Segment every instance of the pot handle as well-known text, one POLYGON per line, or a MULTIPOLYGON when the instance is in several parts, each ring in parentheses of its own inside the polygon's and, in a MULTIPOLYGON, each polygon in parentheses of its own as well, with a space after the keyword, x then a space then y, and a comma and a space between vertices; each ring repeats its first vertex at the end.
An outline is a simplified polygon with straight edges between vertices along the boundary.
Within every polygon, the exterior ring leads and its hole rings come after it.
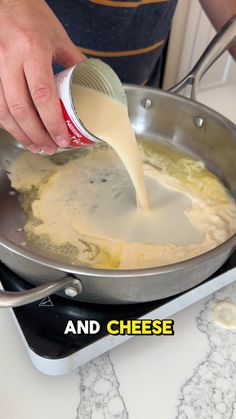
POLYGON ((191 71, 187 75, 184 79, 183 79, 176 85, 168 91, 172 93, 177 93, 179 92, 188 85, 192 85, 191 94, 191 99, 196 100, 198 90, 200 81, 203 76, 207 71, 222 54, 236 42, 236 16, 233 16, 223 27, 215 36, 191 71))
POLYGON ((0 309, 3 308, 16 307, 28 304, 37 301, 46 297, 64 288, 65 294, 70 297, 74 297, 82 292, 82 286, 81 281, 71 276, 66 276, 66 277, 56 280, 50 282, 45 284, 26 291, 20 292, 16 292, 0 291, 0 309))

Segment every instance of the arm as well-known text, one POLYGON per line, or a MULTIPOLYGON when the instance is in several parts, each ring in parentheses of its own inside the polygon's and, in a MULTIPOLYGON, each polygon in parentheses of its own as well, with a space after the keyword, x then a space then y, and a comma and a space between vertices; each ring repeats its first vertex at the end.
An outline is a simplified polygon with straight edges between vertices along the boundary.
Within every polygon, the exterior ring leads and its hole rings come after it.
POLYGON ((78 48, 74 45, 58 20, 44 0, 0 0, 0 124, 16 138, 33 152, 37 152, 41 149, 48 154, 52 154, 56 151, 57 146, 64 147, 69 143, 69 137, 66 125, 63 118, 54 80, 52 65, 53 61, 68 67, 79 62, 85 58, 78 48))
MULTIPOLYGON (((199 0, 208 17, 216 29, 217 30, 219 30, 226 22, 228 20, 233 16, 236 16, 236 0, 199 0)), ((236 42, 231 49, 231 53, 236 61, 236 42)))

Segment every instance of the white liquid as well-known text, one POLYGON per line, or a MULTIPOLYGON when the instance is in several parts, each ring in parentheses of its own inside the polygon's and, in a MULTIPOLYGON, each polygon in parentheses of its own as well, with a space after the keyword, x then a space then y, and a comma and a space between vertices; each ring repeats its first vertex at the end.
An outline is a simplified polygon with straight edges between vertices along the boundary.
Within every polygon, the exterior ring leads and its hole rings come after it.
POLYGON ((136 191, 137 200, 142 210, 149 210, 147 194, 145 186, 143 169, 140 155, 136 139, 128 116, 128 112, 126 106, 112 98, 95 90, 77 85, 73 85, 73 98, 78 115, 87 130, 111 146, 116 151, 126 168, 132 181, 136 191))
MULTIPOLYGON (((143 211, 137 210, 132 189, 122 170, 118 174, 119 162, 116 158, 110 168, 108 151, 106 162, 101 155, 100 168, 93 177, 96 184, 89 188, 86 171, 78 183, 79 205, 79 211, 88 217, 90 225, 94 226, 99 235, 126 241, 127 242, 168 243, 185 245, 201 242, 203 235, 195 228, 191 224, 183 211, 191 208, 191 201, 183 194, 161 185, 156 179, 148 179, 146 188, 142 163, 139 149, 128 115, 126 106, 114 99, 93 89, 73 85, 73 97, 77 112, 83 124, 90 132, 110 145, 121 159, 135 187, 137 200, 143 211), (99 172, 103 167, 107 169, 109 176, 103 180, 108 183, 104 186, 99 179, 99 172), (148 201, 152 204, 149 210, 148 201)), ((93 174, 93 162, 89 164, 88 173, 93 174)), ((111 152, 110 160, 114 159, 111 152)))
MULTIPOLYGON (((130 242, 159 243, 170 243, 178 245, 187 245, 201 242, 204 235, 192 225, 184 212, 192 208, 192 202, 185 194, 164 185, 155 177, 155 169, 150 168, 150 172, 145 177, 147 191, 151 209, 147 212, 137 210, 134 190, 127 174, 116 155, 112 150, 95 151, 94 156, 85 157, 78 165, 74 164, 74 171, 70 167, 70 173, 64 174, 65 182, 64 187, 64 202, 71 201, 71 219, 76 220, 83 220, 87 232, 103 237, 130 242)), ((59 205, 65 205, 61 201, 59 205)))

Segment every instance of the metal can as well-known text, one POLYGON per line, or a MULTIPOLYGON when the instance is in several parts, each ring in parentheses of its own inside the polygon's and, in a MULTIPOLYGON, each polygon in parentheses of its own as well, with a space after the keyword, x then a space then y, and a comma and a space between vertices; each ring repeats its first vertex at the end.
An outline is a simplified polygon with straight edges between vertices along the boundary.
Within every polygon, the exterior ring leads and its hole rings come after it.
POLYGON ((79 112, 77 113, 73 97, 73 86, 77 84, 94 89, 115 98, 116 99, 127 105, 126 95, 123 87, 116 73, 106 64, 100 60, 96 59, 88 59, 71 68, 65 70, 55 76, 56 83, 63 114, 70 136, 70 145, 66 149, 74 147, 80 147, 95 144, 100 142, 103 140, 98 138, 87 130, 80 119, 79 112))

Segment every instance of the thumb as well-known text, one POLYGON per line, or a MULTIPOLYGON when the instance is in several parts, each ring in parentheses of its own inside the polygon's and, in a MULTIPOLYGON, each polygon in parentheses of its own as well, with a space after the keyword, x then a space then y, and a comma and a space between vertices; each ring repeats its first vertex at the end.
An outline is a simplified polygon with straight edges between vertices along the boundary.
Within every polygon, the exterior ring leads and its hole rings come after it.
POLYGON ((66 68, 71 67, 87 59, 86 57, 74 43, 70 40, 69 40, 59 47, 55 57, 55 61, 59 64, 63 65, 66 68))

